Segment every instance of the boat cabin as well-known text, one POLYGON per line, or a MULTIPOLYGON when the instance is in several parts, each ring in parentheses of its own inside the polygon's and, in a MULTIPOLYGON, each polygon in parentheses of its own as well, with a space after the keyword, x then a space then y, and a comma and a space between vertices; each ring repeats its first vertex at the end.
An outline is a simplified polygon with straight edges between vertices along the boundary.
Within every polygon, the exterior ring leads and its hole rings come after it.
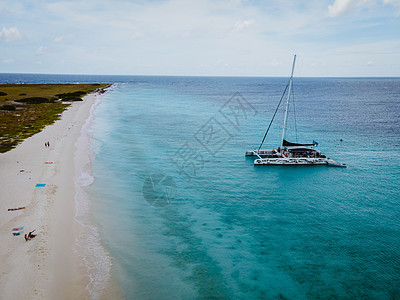
POLYGON ((318 157, 325 158, 325 156, 321 154, 321 152, 312 148, 303 146, 286 146, 288 147, 284 147, 284 152, 288 152, 289 153, 289 157, 298 157, 296 158, 305 157, 310 158, 314 157, 318 157))

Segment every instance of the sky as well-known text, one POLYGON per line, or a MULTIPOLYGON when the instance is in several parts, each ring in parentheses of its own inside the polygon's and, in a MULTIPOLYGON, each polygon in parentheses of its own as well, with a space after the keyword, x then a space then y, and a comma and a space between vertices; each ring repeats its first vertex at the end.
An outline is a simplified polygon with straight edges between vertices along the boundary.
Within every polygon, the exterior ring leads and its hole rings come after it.
POLYGON ((115 75, 249 76, 289 76, 293 55, 297 54, 295 76, 322 77, 400 77, 400 0, 309 0, 305 1, 285 0, 135 0, 70 0, 66 1, 44 0, 0 0, 0 73, 94 74, 115 75))

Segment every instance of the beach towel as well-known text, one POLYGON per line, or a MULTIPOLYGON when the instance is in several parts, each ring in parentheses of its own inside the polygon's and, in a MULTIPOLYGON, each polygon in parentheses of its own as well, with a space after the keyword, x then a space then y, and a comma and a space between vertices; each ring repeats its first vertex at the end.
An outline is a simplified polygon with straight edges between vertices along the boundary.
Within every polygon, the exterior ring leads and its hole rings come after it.
POLYGON ((23 169, 21 169, 20 171, 19 169, 18 175, 23 174, 31 173, 31 171, 27 171, 23 169))
POLYGON ((47 185, 45 184, 36 184, 36 187, 44 187, 47 185))
POLYGON ((9 208, 8 211, 14 211, 18 210, 25 209, 25 205, 24 207, 14 208, 9 208))
POLYGON ((15 227, 17 228, 12 228, 12 234, 15 236, 17 236, 24 233, 23 229, 25 228, 23 227, 15 227))

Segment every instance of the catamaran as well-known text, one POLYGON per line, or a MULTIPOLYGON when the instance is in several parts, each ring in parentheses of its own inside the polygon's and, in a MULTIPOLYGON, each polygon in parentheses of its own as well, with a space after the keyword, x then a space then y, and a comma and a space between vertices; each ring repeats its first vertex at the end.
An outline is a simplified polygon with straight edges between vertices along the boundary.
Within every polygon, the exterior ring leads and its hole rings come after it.
POLYGON ((293 84, 293 76, 296 58, 296 54, 294 56, 291 74, 288 85, 287 85, 266 132, 260 146, 255 150, 246 151, 245 156, 253 156, 257 158, 254 161, 254 165, 326 165, 342 167, 346 167, 346 165, 335 161, 324 155, 318 150, 314 149, 319 144, 313 140, 313 143, 304 144, 288 142, 285 138, 285 132, 287 123, 289 103, 293 84), (279 147, 275 150, 260 150, 263 144, 284 96, 287 91, 286 105, 284 117, 281 142, 279 147))

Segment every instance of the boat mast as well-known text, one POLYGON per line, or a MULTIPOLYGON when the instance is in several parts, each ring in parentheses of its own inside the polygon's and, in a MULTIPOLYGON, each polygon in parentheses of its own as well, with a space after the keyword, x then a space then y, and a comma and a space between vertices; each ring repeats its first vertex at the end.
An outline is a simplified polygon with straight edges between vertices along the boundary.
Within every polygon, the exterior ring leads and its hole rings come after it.
POLYGON ((295 65, 296 55, 294 55, 293 63, 292 68, 289 84, 289 88, 287 97, 285 113, 284 118, 283 129, 282 133, 281 146, 281 150, 283 147, 283 142, 285 134, 285 131, 287 119, 288 109, 290 97, 292 85, 294 69, 295 65))

